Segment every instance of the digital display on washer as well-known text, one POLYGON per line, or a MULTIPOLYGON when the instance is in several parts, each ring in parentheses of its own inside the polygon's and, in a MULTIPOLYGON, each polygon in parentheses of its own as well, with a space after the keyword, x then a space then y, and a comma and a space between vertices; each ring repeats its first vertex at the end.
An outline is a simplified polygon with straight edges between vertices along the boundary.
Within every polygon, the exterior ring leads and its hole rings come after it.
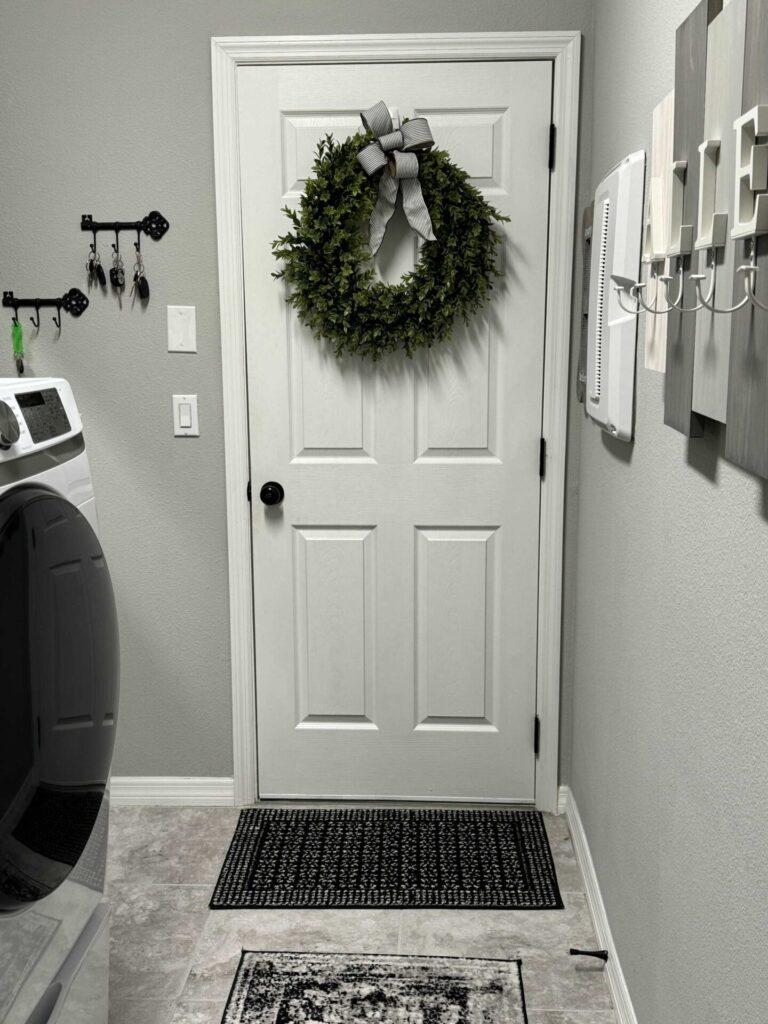
POLYGON ((40 391, 19 393, 15 396, 33 441, 37 443, 47 441, 70 432, 72 428, 57 389, 50 388, 40 391))

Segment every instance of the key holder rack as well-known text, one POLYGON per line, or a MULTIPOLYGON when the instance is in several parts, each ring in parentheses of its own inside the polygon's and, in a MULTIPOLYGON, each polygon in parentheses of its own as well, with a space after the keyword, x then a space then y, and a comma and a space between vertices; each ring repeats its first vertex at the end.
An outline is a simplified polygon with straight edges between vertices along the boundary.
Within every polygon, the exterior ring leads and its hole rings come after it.
POLYGON ((52 320, 58 331, 61 332, 61 313, 62 309, 77 319, 88 308, 89 300, 83 292, 76 288, 72 288, 59 298, 17 298, 12 291, 3 291, 2 307, 13 309, 14 320, 18 322, 18 312, 21 307, 35 308, 35 315, 29 318, 36 331, 40 329, 40 309, 45 308, 55 308, 57 312, 52 320))
POLYGON ((717 261, 716 257, 715 246, 710 247, 711 256, 709 285, 705 295, 703 283, 706 279, 706 274, 691 274, 689 279, 695 283, 698 302, 692 307, 686 308, 681 305, 684 285, 684 272, 682 261, 679 261, 676 276, 678 281, 677 296, 673 299, 670 295, 669 284, 675 279, 669 275, 660 275, 659 280, 664 284, 666 295, 666 308, 660 309, 645 302, 642 293, 647 284, 612 275, 612 283, 620 309, 631 315, 637 315, 642 311, 654 316, 666 316, 673 308, 683 313, 694 313, 703 308, 719 315, 730 315, 750 303, 754 306, 764 310, 768 309, 757 297, 754 290, 755 276, 760 269, 755 260, 756 247, 753 239, 750 250, 751 256, 750 262, 737 267, 737 273, 742 276, 744 293, 740 300, 730 307, 722 308, 715 306, 712 302, 715 290, 717 261), (624 305, 623 296, 636 303, 633 308, 624 305))
POLYGON ((126 283, 126 274, 120 251, 120 232, 136 232, 136 240, 133 244, 135 252, 132 294, 145 303, 149 300, 150 294, 149 284, 146 276, 141 248, 141 238, 143 233, 156 241, 162 238, 169 228, 169 222, 159 211, 153 210, 139 221, 95 221, 90 213, 81 216, 81 230, 92 234, 93 238, 86 264, 89 286, 95 281, 103 288, 106 284, 106 276, 103 269, 97 247, 97 234, 101 231, 113 232, 115 240, 112 244, 112 266, 109 272, 109 280, 120 302, 126 283))
POLYGON ((136 232, 139 239, 143 232, 155 241, 160 240, 165 235, 169 228, 169 222, 160 212, 155 210, 146 215, 143 219, 136 221, 95 221, 90 213, 81 216, 81 230, 94 234, 94 242, 97 233, 106 231, 118 235, 122 232, 129 231, 136 232))

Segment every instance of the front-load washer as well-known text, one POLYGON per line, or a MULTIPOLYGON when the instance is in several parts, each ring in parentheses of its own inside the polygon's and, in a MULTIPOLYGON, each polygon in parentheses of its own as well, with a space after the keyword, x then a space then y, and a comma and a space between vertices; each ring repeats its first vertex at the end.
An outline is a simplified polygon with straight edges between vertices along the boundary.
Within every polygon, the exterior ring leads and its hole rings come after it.
POLYGON ((106 1024, 108 1011, 108 915, 104 895, 108 814, 108 780, 117 720, 119 673, 118 629, 110 574, 99 540, 94 496, 81 419, 69 384, 61 379, 0 380, 0 1024, 106 1024))

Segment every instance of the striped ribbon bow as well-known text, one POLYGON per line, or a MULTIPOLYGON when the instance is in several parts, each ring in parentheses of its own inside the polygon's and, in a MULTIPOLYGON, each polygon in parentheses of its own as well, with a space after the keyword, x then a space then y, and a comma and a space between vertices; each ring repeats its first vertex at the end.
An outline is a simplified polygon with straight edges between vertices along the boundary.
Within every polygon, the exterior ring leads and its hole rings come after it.
POLYGON ((389 110, 382 100, 360 115, 363 125, 376 138, 358 153, 358 160, 368 176, 385 167, 380 180, 378 198, 370 219, 369 240, 371 250, 374 255, 380 246, 388 223, 394 212, 398 191, 402 192, 403 209, 409 224, 426 242, 436 240, 418 177, 419 167, 417 152, 430 150, 434 144, 427 119, 422 117, 414 118, 403 123, 399 129, 394 129, 389 110))

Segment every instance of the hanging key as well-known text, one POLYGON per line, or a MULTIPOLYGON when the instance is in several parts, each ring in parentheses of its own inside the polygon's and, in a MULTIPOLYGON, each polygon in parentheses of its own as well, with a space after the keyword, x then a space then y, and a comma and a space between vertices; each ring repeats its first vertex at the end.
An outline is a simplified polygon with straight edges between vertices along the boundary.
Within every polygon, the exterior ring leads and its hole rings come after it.
POLYGON ((113 287, 118 290, 122 290, 125 285, 125 272, 122 258, 117 245, 113 243, 113 263, 110 269, 110 281, 113 287))
POLYGON ((139 243, 134 243, 136 258, 134 265, 134 269, 132 293, 137 294, 141 300, 145 302, 149 299, 150 293, 149 284, 145 274, 142 254, 139 243))

